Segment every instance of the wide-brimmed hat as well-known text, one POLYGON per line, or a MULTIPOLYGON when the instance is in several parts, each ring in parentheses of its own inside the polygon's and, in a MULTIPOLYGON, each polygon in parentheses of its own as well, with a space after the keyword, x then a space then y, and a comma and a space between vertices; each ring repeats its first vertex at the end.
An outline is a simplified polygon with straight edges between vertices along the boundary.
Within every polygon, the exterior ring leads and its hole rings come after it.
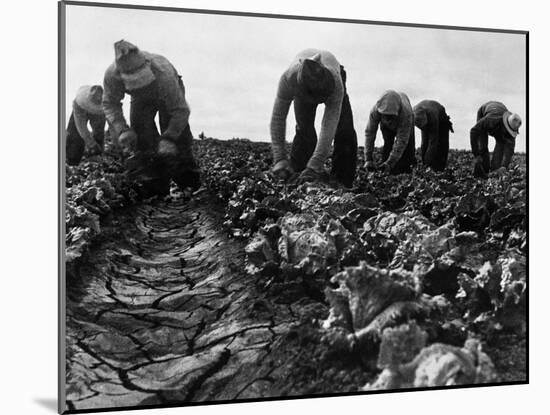
POLYGON ((115 64, 120 73, 123 82, 127 90, 134 90, 142 88, 152 83, 156 79, 151 69, 150 62, 142 51, 136 46, 124 40, 120 40, 114 44, 115 54, 115 64))
POLYGON ((297 78, 298 87, 303 91, 317 99, 326 99, 332 94, 335 88, 335 82, 334 77, 330 71, 321 62, 321 57, 319 53, 310 58, 302 59, 297 78))
POLYGON ((78 106, 82 108, 86 111, 93 114, 99 114, 103 113, 102 105, 102 101, 103 89, 100 85, 95 85, 91 86, 85 85, 79 88, 77 92, 75 100, 78 106))
POLYGON ((503 115, 503 122, 506 129, 511 136, 515 138, 519 133, 519 128, 522 123, 521 117, 517 114, 506 111, 503 115))

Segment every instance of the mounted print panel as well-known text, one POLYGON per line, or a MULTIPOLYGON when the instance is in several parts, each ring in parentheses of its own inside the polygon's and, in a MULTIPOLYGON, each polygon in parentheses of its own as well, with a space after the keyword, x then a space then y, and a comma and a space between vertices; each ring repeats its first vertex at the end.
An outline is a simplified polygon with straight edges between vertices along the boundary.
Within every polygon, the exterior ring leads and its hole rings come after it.
POLYGON ((528 32, 230 12, 59 2, 60 30, 60 413, 358 394, 527 383, 528 149, 528 32))

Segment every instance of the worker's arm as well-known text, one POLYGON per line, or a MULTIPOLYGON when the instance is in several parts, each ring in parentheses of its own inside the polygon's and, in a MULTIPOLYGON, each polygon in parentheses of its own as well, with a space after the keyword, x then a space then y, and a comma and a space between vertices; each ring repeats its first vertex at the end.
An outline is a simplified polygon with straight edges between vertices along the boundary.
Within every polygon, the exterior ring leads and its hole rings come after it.
POLYGON ((164 131, 163 136, 175 140, 179 137, 187 126, 189 121, 190 109, 185 97, 185 89, 180 77, 176 74, 175 76, 163 77, 161 86, 167 111, 170 117, 167 129, 164 131))
POLYGON ((274 164, 287 159, 285 144, 286 144, 286 120, 293 97, 293 92, 288 83, 286 78, 286 74, 283 74, 279 81, 276 98, 273 107, 270 125, 270 130, 274 164))
POLYGON ((95 142, 88 128, 88 116, 85 110, 80 107, 77 103, 73 101, 73 115, 76 128, 79 134, 84 141, 87 148, 94 148, 95 142))
POLYGON ((407 111, 403 108, 399 117, 399 121, 397 129, 395 141, 393 147, 387 160, 388 165, 393 168, 403 155, 408 144, 411 135, 411 131, 414 127, 414 123, 412 111, 411 112, 407 111))
POLYGON ((113 131, 116 139, 117 139, 121 133, 129 128, 122 111, 122 102, 125 92, 124 85, 121 79, 116 76, 114 65, 111 65, 107 70, 105 74, 104 80, 103 109, 111 131, 113 131))
POLYGON ((323 117, 318 141, 315 149, 307 165, 308 168, 318 172, 323 171, 325 162, 329 156, 332 143, 334 140, 340 116, 344 93, 341 82, 337 82, 335 91, 325 103, 325 109, 323 117))
POLYGON ((381 118, 381 117, 375 105, 372 109, 370 113, 365 132, 365 160, 368 162, 373 162, 373 157, 374 147, 376 135, 381 118))
POLYGON ((504 144, 503 158, 502 162, 502 166, 508 168, 514 154, 515 148, 515 144, 516 140, 513 138, 511 139, 507 139, 504 144))
POLYGON ((475 125, 471 128, 470 133, 470 137, 472 152, 476 157, 487 150, 488 132, 494 122, 494 120, 489 117, 485 116, 480 118, 475 125))

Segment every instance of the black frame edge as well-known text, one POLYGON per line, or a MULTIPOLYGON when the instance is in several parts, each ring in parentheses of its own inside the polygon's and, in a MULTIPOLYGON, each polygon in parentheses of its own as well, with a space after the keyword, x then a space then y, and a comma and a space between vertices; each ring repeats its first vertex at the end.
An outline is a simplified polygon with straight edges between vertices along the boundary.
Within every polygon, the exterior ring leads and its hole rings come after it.
POLYGON ((59 414, 66 413, 66 393, 65 389, 66 369, 66 322, 65 318, 66 314, 66 301, 65 248, 65 206, 64 202, 65 186, 64 149, 65 105, 65 77, 66 73, 65 69, 66 48, 65 50, 66 32, 66 2, 60 1, 58 5, 58 105, 58 159, 57 161, 58 199, 58 297, 58 397, 57 409, 59 414))
POLYGON ((530 198, 529 173, 529 157, 530 153, 529 148, 529 136, 530 132, 529 115, 529 109, 530 105, 529 100, 529 71, 530 67, 529 38, 530 34, 527 30, 525 34, 526 50, 526 93, 525 100, 526 104, 525 125, 526 155, 526 198, 527 196, 526 204, 527 209, 526 222, 527 236, 526 253, 526 280, 527 284, 526 297, 526 368, 526 380, 529 385, 530 381, 530 377, 529 366, 530 362, 529 347, 530 328, 529 319, 529 309, 530 299, 529 297, 531 284, 530 283, 530 236, 529 203, 530 198))

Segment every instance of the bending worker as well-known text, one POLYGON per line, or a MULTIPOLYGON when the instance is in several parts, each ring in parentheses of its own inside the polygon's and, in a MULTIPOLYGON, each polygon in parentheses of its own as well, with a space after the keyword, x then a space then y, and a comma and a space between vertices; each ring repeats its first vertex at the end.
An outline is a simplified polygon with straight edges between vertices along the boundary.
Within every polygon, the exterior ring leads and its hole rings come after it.
POLYGON ((103 151, 106 119, 101 105, 103 92, 103 88, 99 85, 90 86, 86 85, 79 88, 76 97, 73 102, 72 109, 66 133, 66 160, 69 165, 78 165, 86 151, 87 154, 98 154, 103 151), (92 131, 88 130, 88 121, 90 124, 92 131))
POLYGON ((415 152, 414 121, 413 111, 408 98, 404 93, 389 90, 384 93, 371 110, 365 133, 366 137, 365 148, 365 168, 372 171, 378 168, 389 174, 411 173, 413 165, 416 165, 415 152), (373 154, 376 135, 379 124, 384 141, 382 153, 382 163, 377 166, 374 162, 373 154))
POLYGON ((353 125, 352 111, 346 89, 346 73, 333 54, 327 51, 314 49, 306 49, 298 54, 290 66, 281 76, 273 109, 270 128, 274 161, 273 173, 280 178, 287 179, 295 172, 300 172, 299 182, 312 181, 327 179, 324 165, 329 155, 331 145, 334 141, 331 176, 346 187, 351 187, 355 176, 357 153, 357 137, 353 125), (289 161, 285 147, 286 120, 291 102, 293 102, 296 121, 296 130, 289 161), (318 140, 314 124, 317 105, 325 103, 325 108, 318 140))
POLYGON ((470 138, 472 151, 475 158, 474 163, 474 177, 486 177, 490 170, 499 170, 503 171, 507 169, 514 153, 515 143, 522 121, 519 115, 509 111, 504 104, 494 101, 490 101, 481 106, 477 113, 477 121, 470 131, 470 138), (490 160, 488 145, 488 135, 494 136, 496 142, 494 147, 492 160, 490 160))
POLYGON ((452 123, 443 106, 435 100, 423 100, 413 108, 415 125, 421 130, 422 139, 421 146, 421 156, 423 164, 430 167, 436 171, 443 171, 447 163, 449 148, 449 131, 454 133, 452 123))
POLYGON ((147 194, 166 195, 169 191, 169 182, 171 177, 181 189, 188 187, 196 188, 200 187, 200 172, 192 151, 193 139, 189 124, 190 110, 185 97, 185 89, 180 76, 171 63, 163 56, 143 51, 129 42, 122 40, 114 43, 115 61, 106 70, 104 81, 103 107, 108 121, 118 139, 119 144, 135 153, 126 167, 132 172, 138 172, 137 177, 143 180, 144 189, 147 194), (131 95, 130 118, 129 127, 123 115, 121 102, 125 94, 131 95), (160 135, 155 122, 155 116, 159 113, 160 135))

